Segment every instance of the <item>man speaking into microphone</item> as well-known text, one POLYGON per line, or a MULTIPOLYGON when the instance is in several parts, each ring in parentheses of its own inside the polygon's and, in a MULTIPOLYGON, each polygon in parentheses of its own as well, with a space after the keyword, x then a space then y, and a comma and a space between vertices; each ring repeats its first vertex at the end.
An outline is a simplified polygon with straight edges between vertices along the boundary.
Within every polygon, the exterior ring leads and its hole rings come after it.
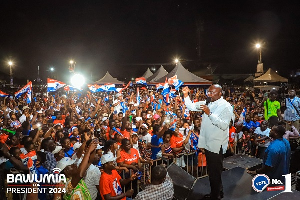
POLYGON ((232 118, 233 114, 233 109, 231 105, 222 97, 222 87, 217 84, 210 86, 207 91, 208 100, 194 103, 191 100, 189 96, 189 90, 188 86, 183 88, 184 101, 187 108, 192 111, 203 111, 202 118, 202 122, 201 126, 199 139, 198 143, 198 147, 203 151, 204 150, 206 155, 208 172, 211 190, 210 194, 205 195, 203 199, 210 199, 214 200, 223 198, 223 189, 221 175, 223 168, 223 155, 226 151, 228 146, 229 134, 229 124, 232 118))

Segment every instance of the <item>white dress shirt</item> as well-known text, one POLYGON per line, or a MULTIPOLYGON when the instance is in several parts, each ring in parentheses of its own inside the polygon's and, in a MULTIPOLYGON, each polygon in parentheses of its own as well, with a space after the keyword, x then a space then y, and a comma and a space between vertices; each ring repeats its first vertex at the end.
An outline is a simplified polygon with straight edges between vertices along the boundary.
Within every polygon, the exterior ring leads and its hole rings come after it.
MULTIPOLYGON (((203 113, 199 139, 198 144, 198 148, 203 148, 214 153, 219 153, 221 147, 222 145, 223 153, 227 152, 226 151, 228 146, 229 136, 229 123, 232 118, 233 114, 233 107, 225 100, 221 96, 221 98, 215 101, 208 104, 208 108, 210 109, 210 115, 203 113)), ((184 98, 185 104, 188 109, 192 111, 201 111, 199 106, 205 104, 205 101, 202 101, 195 103, 192 102, 189 97, 184 98)))

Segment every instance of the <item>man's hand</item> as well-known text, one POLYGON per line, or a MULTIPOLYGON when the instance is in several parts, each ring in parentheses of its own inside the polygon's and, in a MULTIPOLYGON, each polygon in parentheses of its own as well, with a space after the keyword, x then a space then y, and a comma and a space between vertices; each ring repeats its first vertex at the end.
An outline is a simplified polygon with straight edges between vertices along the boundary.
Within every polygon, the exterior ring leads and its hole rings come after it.
POLYGON ((207 105, 200 105, 200 109, 204 111, 205 114, 209 115, 210 114, 210 110, 207 105))
POLYGON ((185 99, 187 97, 190 91, 190 90, 187 86, 182 89, 182 91, 185 99))
POLYGON ((126 197, 131 197, 133 195, 134 191, 135 190, 131 189, 125 192, 126 197))

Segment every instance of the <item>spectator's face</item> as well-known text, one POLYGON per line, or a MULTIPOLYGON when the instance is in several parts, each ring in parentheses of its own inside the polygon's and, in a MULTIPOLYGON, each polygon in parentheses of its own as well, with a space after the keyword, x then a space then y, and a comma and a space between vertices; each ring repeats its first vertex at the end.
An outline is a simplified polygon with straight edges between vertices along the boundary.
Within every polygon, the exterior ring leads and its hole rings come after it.
POLYGON ((164 137, 164 142, 167 143, 171 142, 170 141, 171 136, 172 135, 168 134, 164 137))
POLYGON ((70 139, 66 139, 65 139, 63 144, 62 142, 62 147, 66 149, 67 150, 69 150, 71 146, 70 139))
POLYGON ((266 130, 268 126, 268 122, 267 121, 263 121, 261 124, 261 129, 262 131, 266 130))
POLYGON ((250 122, 250 116, 246 116, 246 122, 250 122))
POLYGON ((296 90, 290 90, 288 93, 290 98, 294 98, 296 94, 295 91, 296 90))
POLYGON ((115 120, 115 127, 118 128, 120 127, 120 124, 119 120, 115 120))
POLYGON ((12 146, 15 146, 19 144, 19 139, 15 136, 14 135, 11 139, 11 142, 12 146))
POLYGON ((66 167, 65 166, 64 172, 65 170, 65 175, 70 178, 71 177, 73 177, 73 175, 78 175, 77 172, 78 172, 78 168, 76 164, 71 164, 73 165, 70 165, 66 167))
POLYGON ((133 144, 137 144, 138 142, 138 136, 136 134, 132 136, 132 140, 133 144))
POLYGON ((127 129, 131 129, 132 128, 132 124, 128 121, 126 121, 125 129, 126 128, 127 129))
POLYGON ((131 146, 130 141, 126 141, 125 145, 123 147, 125 151, 129 151, 131 148, 131 146))
POLYGON ((58 153, 54 155, 56 159, 56 161, 59 161, 66 156, 64 154, 64 149, 61 149, 58 153))
POLYGON ((20 159, 21 152, 19 148, 17 149, 13 152, 13 156, 18 159, 20 159))
POLYGON ((106 169, 109 170, 114 170, 115 168, 115 162, 113 161, 111 161, 106 163, 102 166, 106 169))

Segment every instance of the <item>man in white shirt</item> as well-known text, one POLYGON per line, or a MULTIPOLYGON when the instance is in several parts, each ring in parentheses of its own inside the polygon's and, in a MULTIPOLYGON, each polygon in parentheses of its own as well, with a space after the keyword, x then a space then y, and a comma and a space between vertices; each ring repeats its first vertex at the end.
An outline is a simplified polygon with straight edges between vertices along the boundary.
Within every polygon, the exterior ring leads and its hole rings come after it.
POLYGON ((191 101, 188 95, 189 91, 188 87, 183 88, 183 92, 185 104, 188 109, 192 111, 203 111, 202 122, 198 144, 198 146, 201 150, 205 149, 205 153, 207 161, 207 167, 209 175, 209 179, 211 188, 211 194, 205 195, 203 199, 220 199, 223 197, 222 184, 221 174, 223 169, 223 155, 226 151, 228 146, 229 136, 229 125, 233 115, 233 109, 231 105, 227 101, 223 99, 222 94, 222 87, 219 85, 211 85, 208 89, 207 94, 208 98, 206 101, 202 101, 195 103, 191 101))

